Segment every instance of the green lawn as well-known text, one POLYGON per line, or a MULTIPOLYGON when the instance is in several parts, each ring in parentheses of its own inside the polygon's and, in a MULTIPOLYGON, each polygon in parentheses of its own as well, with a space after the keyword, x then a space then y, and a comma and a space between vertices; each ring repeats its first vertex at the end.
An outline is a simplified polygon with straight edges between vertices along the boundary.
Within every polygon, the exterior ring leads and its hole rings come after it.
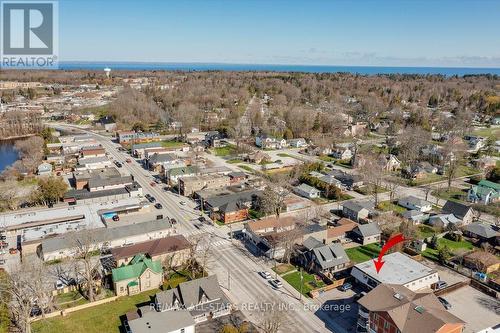
POLYGON ((436 232, 432 226, 420 224, 417 228, 417 232, 419 236, 420 239, 430 237, 435 234, 436 234, 436 232))
POLYGON ((88 303, 88 300, 81 295, 79 291, 73 291, 62 294, 56 295, 54 301, 57 306, 62 309, 76 306, 88 303))
MULTIPOLYGON (((302 283, 302 294, 307 296, 308 292, 314 289, 326 286, 322 280, 316 281, 315 276, 303 271, 302 274, 303 278, 302 283)), ((292 286, 298 291, 301 292, 301 273, 298 271, 287 274, 284 274, 282 277, 292 286)))
POLYGON ((442 199, 447 200, 458 202, 462 202, 465 201, 466 197, 466 191, 463 190, 459 188, 454 187, 450 187, 449 191, 446 189, 436 190, 432 192, 432 195, 438 197, 442 199))
POLYGON ((165 289, 170 289, 175 288, 181 283, 188 281, 189 279, 186 272, 175 272, 171 274, 170 275, 168 279, 166 279, 164 285, 163 285, 165 289))
MULTIPOLYGON (((439 247, 444 246, 446 245, 450 250, 452 252, 463 249, 468 250, 473 250, 474 246, 469 241, 465 240, 463 240, 459 242, 455 242, 445 238, 440 238, 438 241, 438 245, 439 247)), ((429 259, 437 261, 438 260, 438 250, 436 249, 431 249, 430 247, 426 247, 428 248, 423 252, 422 253, 423 256, 429 259)))
POLYGON ((351 261, 357 264, 363 262, 370 260, 378 256, 381 249, 380 245, 378 243, 375 243, 362 246, 346 249, 346 252, 351 261))
POLYGON ((255 170, 250 167, 246 165, 238 165, 238 167, 242 169, 251 173, 255 173, 255 170))
POLYGON ((319 159, 326 162, 335 162, 336 160, 336 159, 327 155, 322 155, 318 156, 319 159))
POLYGON ((161 143, 163 147, 168 148, 175 148, 183 146, 185 144, 182 142, 177 141, 173 140, 169 140, 171 141, 162 141, 161 143))
POLYGON ((462 165, 462 166, 459 167, 457 172, 456 177, 460 177, 478 174, 479 173, 482 171, 472 167, 462 165))
POLYGON ((295 157, 286 153, 278 153, 277 156, 282 157, 288 157, 293 158, 295 157))
POLYGON ((441 175, 429 173, 426 176, 420 179, 409 180, 406 185, 413 186, 418 186, 422 185, 436 182, 440 181, 445 180, 445 177, 441 175))
POLYGON ((69 332, 76 333, 99 333, 104 332, 109 333, 116 332, 120 332, 119 328, 121 324, 120 317, 127 312, 135 309, 137 304, 146 303, 150 303, 151 297, 159 290, 152 290, 140 294, 128 297, 122 297, 113 302, 74 312, 62 317, 57 317, 32 323, 32 329, 33 333, 69 332))
POLYGON ((234 155, 236 151, 236 147, 232 145, 228 145, 224 147, 221 147, 213 148, 213 150, 216 156, 227 156, 234 155))
POLYGON ((383 201, 379 203, 377 208, 385 212, 390 211, 392 211, 396 213, 402 214, 407 211, 407 209, 403 207, 389 201, 383 201))

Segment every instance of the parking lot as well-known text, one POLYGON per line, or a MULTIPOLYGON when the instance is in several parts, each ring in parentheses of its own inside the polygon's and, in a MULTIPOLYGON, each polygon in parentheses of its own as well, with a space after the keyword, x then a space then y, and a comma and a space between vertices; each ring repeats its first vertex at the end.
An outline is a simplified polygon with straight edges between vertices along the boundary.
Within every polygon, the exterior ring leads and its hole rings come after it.
POLYGON ((434 262, 429 260, 428 260, 423 259, 421 263, 428 267, 434 269, 438 272, 440 280, 447 282, 448 286, 450 286, 454 284, 468 280, 468 278, 452 270, 445 267, 441 266, 434 262))
MULTIPOLYGON (((500 301, 492 297, 485 294, 474 288, 469 286, 466 286, 442 296, 453 306, 449 311, 449 312, 466 322, 464 333, 468 333, 477 332, 500 323, 500 301)), ((489 331, 492 332, 496 332, 500 331, 500 327, 497 327, 498 331, 489 331)))

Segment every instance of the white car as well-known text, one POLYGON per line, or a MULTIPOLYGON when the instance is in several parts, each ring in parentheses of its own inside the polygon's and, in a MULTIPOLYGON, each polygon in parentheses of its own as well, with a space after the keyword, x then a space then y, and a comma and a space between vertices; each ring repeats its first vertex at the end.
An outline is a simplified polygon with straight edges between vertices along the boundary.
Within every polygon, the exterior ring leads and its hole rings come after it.
POLYGON ((182 205, 186 205, 186 202, 184 201, 180 201, 181 206, 182 205))
POLYGON ((284 284, 280 283, 282 282, 276 279, 272 279, 274 280, 270 280, 269 282, 274 288, 278 289, 284 286, 282 285, 284 284))
POLYGON ((266 271, 260 271, 259 274, 260 275, 264 278, 268 280, 270 280, 272 277, 270 273, 266 271))

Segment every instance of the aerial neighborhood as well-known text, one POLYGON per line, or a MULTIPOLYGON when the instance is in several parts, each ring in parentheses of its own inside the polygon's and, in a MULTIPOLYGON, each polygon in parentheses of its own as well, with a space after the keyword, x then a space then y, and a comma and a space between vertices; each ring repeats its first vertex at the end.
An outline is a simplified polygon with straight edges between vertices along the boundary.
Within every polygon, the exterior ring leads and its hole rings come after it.
POLYGON ((362 76, 340 73, 317 76, 308 73, 123 71, 88 71, 81 72, 65 71, 30 73, 28 81, 16 71, 2 72, 0 134, 9 140, 1 145, 17 157, 0 174, 0 288, 0 332, 53 332, 125 332, 129 333, 192 332, 499 332, 498 304, 500 289, 500 190, 498 77, 362 76), (391 240, 400 234, 405 239, 395 245, 391 240), (380 270, 373 262, 380 257, 383 263, 380 270))

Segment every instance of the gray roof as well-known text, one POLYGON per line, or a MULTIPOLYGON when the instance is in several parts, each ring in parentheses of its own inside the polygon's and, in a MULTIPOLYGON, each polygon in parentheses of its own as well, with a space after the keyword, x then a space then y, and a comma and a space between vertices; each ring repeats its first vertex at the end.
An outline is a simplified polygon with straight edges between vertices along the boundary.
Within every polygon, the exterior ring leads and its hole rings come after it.
POLYGON ((133 182, 133 177, 131 176, 124 176, 120 177, 114 177, 105 179, 99 178, 93 178, 89 179, 88 184, 88 188, 93 188, 105 186, 110 186, 119 185, 132 184, 133 182))
POLYGON ((90 232, 93 240, 97 243, 101 243, 114 240, 121 239, 132 236, 169 229, 172 227, 171 223, 166 219, 152 221, 109 228, 102 228, 73 232, 57 237, 44 239, 42 242, 42 249, 44 253, 49 253, 72 248, 79 235, 86 236, 86 232, 90 232))
POLYGON ((311 236, 304 241, 303 241, 302 245, 308 250, 312 250, 314 248, 325 245, 321 242, 321 241, 311 236))
POLYGON ((79 158, 78 161, 78 165, 82 165, 95 163, 99 163, 107 161, 111 162, 108 158, 107 156, 99 156, 95 157, 91 157, 79 158))
POLYGON ((463 219, 468 212, 473 209, 471 207, 460 203, 448 200, 443 207, 442 210, 443 213, 447 213, 455 215, 458 218, 463 219))
POLYGON ((367 237, 371 236, 378 235, 382 232, 381 231, 378 225, 379 224, 372 222, 374 223, 362 224, 359 225, 352 231, 359 234, 363 237, 367 237))
POLYGON ((458 218, 453 214, 436 214, 438 215, 434 215, 429 218, 429 222, 432 224, 435 220, 439 220, 442 221, 445 226, 449 224, 450 223, 454 224, 458 224, 462 222, 462 220, 458 218))
POLYGON ((376 271, 372 260, 366 261, 353 266, 358 269, 375 280, 385 284, 393 284, 402 285, 419 279, 435 272, 434 270, 399 252, 396 252, 383 256, 382 260, 385 262, 383 269, 378 274, 376 271))
POLYGON ((318 246, 312 249, 312 253, 313 252, 317 263, 322 269, 326 269, 347 263, 350 261, 344 249, 340 244, 336 243, 332 243, 326 245, 318 246))
POLYGON ((398 201, 401 202, 407 202, 413 205, 422 207, 431 205, 431 203, 427 201, 414 196, 408 196, 403 198, 402 198, 398 201))
POLYGON ((487 239, 499 236, 499 232, 493 229, 494 228, 492 225, 484 223, 474 223, 467 225, 465 228, 466 231, 470 232, 487 239))
POLYGON ((344 208, 346 208, 352 211, 358 212, 364 209, 371 211, 374 209, 374 204, 370 201, 347 201, 342 204, 344 208))
POLYGON ((182 310, 160 312, 152 311, 143 313, 141 317, 128 321, 130 328, 133 333, 158 333, 178 331, 183 328, 195 325, 195 322, 189 312, 181 309, 182 310))
POLYGON ((314 187, 308 185, 304 183, 303 183, 296 187, 296 189, 297 189, 307 193, 320 192, 319 190, 314 187))
POLYGON ((234 202, 252 202, 253 196, 258 195, 263 191, 255 190, 250 190, 248 191, 244 191, 231 194, 219 195, 214 196, 209 198, 205 200, 205 203, 214 208, 219 208, 229 203, 234 202))
POLYGON ((160 311, 163 311, 168 310, 174 308, 178 308, 182 307, 182 299, 177 288, 173 288, 173 289, 166 290, 158 293, 155 295, 156 300, 156 304, 160 311))
POLYGON ((212 275, 207 277, 206 277, 185 282, 179 285, 178 288, 180 292, 184 306, 188 309, 193 307, 199 304, 205 295, 209 302, 226 298, 220 287, 216 275, 212 275))
POLYGON ((177 157, 173 154, 161 154, 155 153, 149 158, 149 162, 150 164, 166 162, 171 162, 177 160, 177 157))

